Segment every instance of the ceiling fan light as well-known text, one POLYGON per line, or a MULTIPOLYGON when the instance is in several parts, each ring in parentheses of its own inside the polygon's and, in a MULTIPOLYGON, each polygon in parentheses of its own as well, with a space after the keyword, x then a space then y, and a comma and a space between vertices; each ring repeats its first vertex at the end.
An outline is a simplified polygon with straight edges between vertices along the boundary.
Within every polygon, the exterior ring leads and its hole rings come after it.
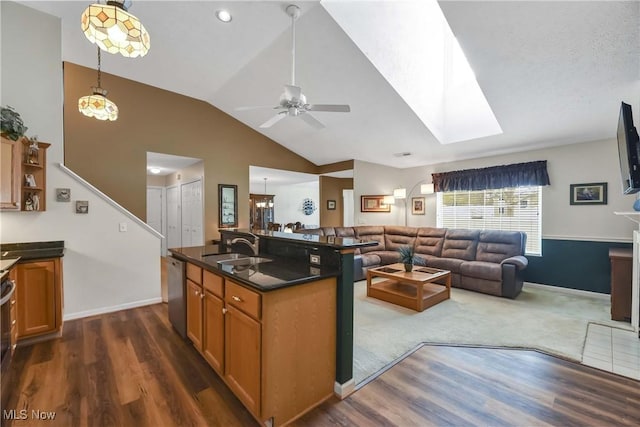
POLYGON ((217 11, 216 12, 216 17, 221 21, 225 23, 229 23, 232 19, 232 15, 226 10, 222 9, 217 11))
POLYGON ((122 1, 109 1, 106 5, 100 4, 93 4, 87 7, 81 17, 81 28, 87 38, 90 42, 98 45, 101 49, 114 54, 119 53, 124 56, 133 58, 145 56, 148 52, 150 47, 150 36, 138 18, 127 12, 122 1))

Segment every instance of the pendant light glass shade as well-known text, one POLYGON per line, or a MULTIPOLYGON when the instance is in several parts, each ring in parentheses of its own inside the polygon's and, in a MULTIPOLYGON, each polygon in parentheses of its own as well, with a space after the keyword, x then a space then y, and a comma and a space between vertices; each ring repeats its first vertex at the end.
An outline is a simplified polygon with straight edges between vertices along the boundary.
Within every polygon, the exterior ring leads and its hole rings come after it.
POLYGON ((79 111, 86 116, 95 118, 99 120, 104 120, 115 121, 118 117, 118 108, 115 103, 105 97, 107 91, 97 87, 93 87, 93 94, 91 95, 81 97, 78 102, 79 111))
POLYGON ((123 1, 108 1, 106 5, 102 4, 93 4, 87 7, 81 18, 81 28, 88 40, 97 45, 103 50, 114 54, 119 53, 124 56, 133 58, 146 55, 150 47, 150 37, 142 23, 133 15, 127 12, 123 1))
POLYGON ((92 117, 101 120, 115 121, 118 117, 118 108, 114 102, 106 98, 107 90, 100 87, 101 81, 101 59, 100 48, 97 49, 98 55, 98 85, 93 87, 92 88, 92 95, 84 96, 78 100, 78 108, 81 113, 88 117, 92 117))

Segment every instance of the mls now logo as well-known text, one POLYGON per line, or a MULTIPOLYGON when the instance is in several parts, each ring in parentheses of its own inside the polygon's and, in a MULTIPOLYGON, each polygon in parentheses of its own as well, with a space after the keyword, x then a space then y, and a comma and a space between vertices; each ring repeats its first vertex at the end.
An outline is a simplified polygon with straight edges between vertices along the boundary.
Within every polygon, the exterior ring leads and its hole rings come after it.
POLYGON ((56 416, 56 413, 52 411, 47 411, 33 410, 29 411, 24 409, 20 410, 12 409, 14 410, 3 410, 3 419, 14 420, 25 420, 29 418, 33 419, 42 420, 54 420, 56 416))

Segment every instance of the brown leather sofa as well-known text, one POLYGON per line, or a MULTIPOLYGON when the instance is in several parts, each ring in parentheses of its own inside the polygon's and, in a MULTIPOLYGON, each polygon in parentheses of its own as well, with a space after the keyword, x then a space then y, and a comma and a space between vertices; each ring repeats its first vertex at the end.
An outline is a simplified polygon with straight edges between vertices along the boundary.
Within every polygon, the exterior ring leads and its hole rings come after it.
POLYGON ((357 249, 354 259, 354 281, 366 279, 366 269, 399 262, 398 249, 402 246, 413 246, 417 256, 424 260, 426 266, 452 271, 452 286, 508 298, 515 298, 521 291, 523 282, 522 273, 529 263, 524 256, 526 241, 526 233, 510 231, 452 229, 425 227, 383 226, 356 226, 354 227, 325 227, 314 229, 304 229, 297 231, 301 233, 356 238, 369 241, 376 241, 378 245, 357 249))

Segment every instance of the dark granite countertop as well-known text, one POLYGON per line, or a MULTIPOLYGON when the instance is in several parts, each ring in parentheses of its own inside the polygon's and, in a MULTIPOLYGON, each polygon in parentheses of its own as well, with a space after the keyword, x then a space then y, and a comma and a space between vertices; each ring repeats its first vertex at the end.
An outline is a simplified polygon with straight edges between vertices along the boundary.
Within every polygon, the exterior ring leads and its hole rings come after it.
POLYGON ((341 273, 336 267, 319 267, 311 266, 306 262, 291 258, 277 257, 269 255, 259 255, 262 257, 271 259, 271 261, 245 266, 240 265, 220 264, 216 262, 222 257, 218 255, 230 253, 217 245, 205 245, 207 246, 168 249, 175 258, 191 262, 205 269, 233 279, 241 283, 260 291, 267 291, 290 286, 297 285, 329 277, 336 277, 341 273))
POLYGON ((321 236, 313 234, 279 232, 275 231, 263 231, 251 232, 246 229, 221 229, 220 232, 229 232, 250 235, 254 235, 263 238, 293 242, 311 244, 317 246, 325 246, 338 249, 345 249, 370 246, 376 246, 378 242, 346 237, 328 236, 321 236))
POLYGON ((47 242, 8 243, 0 243, 0 258, 13 258, 20 257, 20 262, 32 260, 63 257, 65 252, 64 241, 49 241, 47 242))

